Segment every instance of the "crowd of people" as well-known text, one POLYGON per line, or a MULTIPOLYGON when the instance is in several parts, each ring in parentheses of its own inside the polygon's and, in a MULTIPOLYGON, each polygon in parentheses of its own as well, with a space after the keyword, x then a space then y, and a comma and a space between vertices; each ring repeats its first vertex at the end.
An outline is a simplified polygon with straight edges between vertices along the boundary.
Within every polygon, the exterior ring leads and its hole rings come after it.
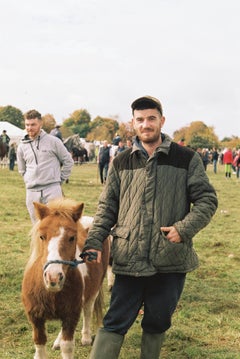
POLYGON ((100 180, 102 184, 105 184, 106 182, 109 166, 113 159, 115 157, 120 153, 127 149, 132 147, 132 142, 129 138, 126 142, 126 144, 124 144, 124 142, 118 134, 115 135, 117 136, 113 139, 112 144, 109 144, 107 140, 104 140, 102 145, 97 148, 96 157, 99 168, 100 180))
MULTIPOLYGON (((218 169, 218 165, 224 165, 225 178, 231 178, 234 174, 239 180, 240 170, 239 158, 240 156, 240 149, 235 149, 227 148, 220 150, 216 148, 209 149, 200 147, 195 150, 201 157, 205 169, 207 171, 208 165, 212 165, 214 174, 216 174, 218 169)), ((122 139, 120 135, 117 132, 111 143, 105 140, 101 142, 101 144, 96 146, 95 157, 99 167, 100 180, 102 184, 105 184, 110 163, 111 163, 114 157, 123 151, 131 147, 134 139, 122 139)), ((5 129, 1 134, 0 139, 7 147, 9 170, 13 171, 17 160, 17 144, 14 142, 10 143, 11 140, 5 129)), ((50 135, 57 137, 63 142, 63 137, 60 129, 61 125, 57 124, 50 132, 50 135)), ((84 161, 89 161, 89 155, 86 149, 84 149, 85 153, 84 157, 84 161)), ((184 137, 177 143, 182 146, 186 146, 184 137)), ((73 158, 76 158, 75 149, 74 147, 72 154, 73 158)), ((76 160, 74 160, 75 164, 76 160)))
POLYGON ((227 148, 223 149, 225 150, 219 151, 215 148, 211 150, 198 148, 197 151, 202 159, 205 170, 207 170, 207 166, 210 164, 213 165, 213 170, 216 175, 217 171, 218 164, 224 165, 224 170, 226 179, 227 178, 231 178, 233 173, 239 180, 240 165, 239 160, 240 162, 240 149, 236 150, 236 149, 227 148))
MULTIPOLYGON (((225 178, 231 178, 232 174, 237 176, 235 177, 239 180, 240 170, 240 166, 239 162, 240 154, 240 149, 236 150, 237 149, 226 148, 223 150, 219 150, 215 147, 209 150, 205 148, 200 148, 199 146, 196 150, 202 160, 203 165, 206 172, 209 165, 213 168, 213 172, 216 174, 218 170, 218 165, 224 165, 225 178)), ((103 184, 105 183, 110 163, 111 163, 114 157, 123 151, 131 147, 132 147, 132 140, 128 139, 125 143, 118 134, 119 140, 118 145, 114 145, 115 141, 109 143, 105 140, 101 146, 97 147, 96 161, 99 165, 99 170, 101 182, 103 184)), ((178 142, 182 146, 186 146, 183 140, 178 142)))

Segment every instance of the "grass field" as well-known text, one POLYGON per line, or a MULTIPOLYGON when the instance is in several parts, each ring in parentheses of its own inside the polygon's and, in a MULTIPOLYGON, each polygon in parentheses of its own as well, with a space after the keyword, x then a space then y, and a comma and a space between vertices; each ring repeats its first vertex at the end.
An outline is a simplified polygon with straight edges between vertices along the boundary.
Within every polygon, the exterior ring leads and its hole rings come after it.
MULTIPOLYGON (((200 268, 188 275, 184 291, 174 316, 171 329, 168 331, 161 358, 166 359, 240 359, 240 206, 240 183, 234 174, 231 180, 226 180, 223 171, 223 167, 219 166, 219 171, 215 176, 210 165, 207 172, 211 181, 217 192, 219 200, 219 207, 210 225, 198 234, 194 241, 200 260, 200 268)), ((0 358, 9 359, 28 359, 33 358, 34 349, 32 338, 31 328, 26 318, 20 299, 21 284, 24 267, 29 254, 29 232, 31 225, 25 205, 25 189, 21 178, 18 174, 16 168, 14 172, 0 168, 0 186, 1 191, 0 214, 0 323, 0 358)), ((97 173, 97 168, 95 164, 88 164, 74 168, 69 184, 63 184, 65 196, 85 203, 84 215, 94 215, 99 195, 102 189, 97 173)), ((140 321, 140 315, 127 335, 120 355, 120 359, 139 359, 141 334, 140 321)), ((49 359, 61 357, 59 352, 52 352, 51 347, 60 327, 59 322, 47 322, 49 359)), ((87 358, 91 349, 80 346, 80 335, 81 325, 79 325, 76 335, 75 358, 87 358)), ((105 282, 105 304, 107 309, 109 301, 109 295, 105 282)))

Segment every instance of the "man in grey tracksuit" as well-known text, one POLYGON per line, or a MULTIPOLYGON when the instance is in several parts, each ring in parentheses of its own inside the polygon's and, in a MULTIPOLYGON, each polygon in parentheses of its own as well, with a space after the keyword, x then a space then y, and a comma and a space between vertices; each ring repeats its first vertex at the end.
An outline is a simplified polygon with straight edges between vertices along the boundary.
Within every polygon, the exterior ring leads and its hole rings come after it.
POLYGON ((41 114, 35 110, 30 110, 25 117, 25 126, 27 133, 19 145, 17 151, 18 172, 23 176, 26 187, 26 203, 32 223, 36 221, 33 203, 34 201, 39 202, 46 203, 51 199, 62 197, 61 183, 65 181, 70 175, 73 164, 72 157, 63 144, 61 140, 46 133, 42 128, 42 121, 41 114))
POLYGON ((198 267, 197 255, 193 248, 193 237, 209 223, 217 207, 217 199, 215 191, 209 182, 199 155, 190 149, 175 143, 165 134, 160 132, 165 120, 159 100, 148 95, 134 101, 132 105, 133 117, 133 125, 137 135, 133 147, 119 154, 112 162, 107 183, 101 196, 92 228, 89 232, 84 251, 97 251, 97 262, 101 261, 102 244, 112 228, 113 241, 112 245, 113 267, 115 281, 112 291, 110 307, 103 321, 104 327, 99 329, 90 355, 91 359, 117 358, 125 335, 135 320, 142 305, 144 306, 142 325, 141 359, 158 359, 166 330, 171 326, 171 319, 183 289, 186 273, 198 267))

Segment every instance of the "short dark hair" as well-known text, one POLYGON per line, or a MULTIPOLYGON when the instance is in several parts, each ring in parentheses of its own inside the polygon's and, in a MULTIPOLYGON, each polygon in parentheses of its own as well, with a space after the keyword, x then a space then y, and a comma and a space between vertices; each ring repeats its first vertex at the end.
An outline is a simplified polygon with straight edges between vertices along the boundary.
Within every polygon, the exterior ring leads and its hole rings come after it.
POLYGON ((33 119, 38 118, 36 119, 42 120, 41 114, 37 111, 33 109, 33 110, 28 111, 25 115, 25 119, 33 119))
POLYGON ((163 111, 162 106, 160 102, 157 98, 150 96, 145 96, 137 99, 133 102, 131 106, 132 110, 132 113, 136 110, 153 109, 157 109, 162 117, 163 113, 163 111))

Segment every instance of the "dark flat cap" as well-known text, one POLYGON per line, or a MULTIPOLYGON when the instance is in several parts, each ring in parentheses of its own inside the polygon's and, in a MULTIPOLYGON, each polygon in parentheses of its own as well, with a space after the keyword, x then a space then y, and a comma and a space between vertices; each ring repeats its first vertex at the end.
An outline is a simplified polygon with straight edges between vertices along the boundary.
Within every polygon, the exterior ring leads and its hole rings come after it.
POLYGON ((162 116, 163 113, 162 106, 160 102, 157 98, 150 96, 144 96, 135 100, 131 105, 132 111, 137 110, 141 110, 145 109, 154 108, 158 109, 158 110, 162 116))

